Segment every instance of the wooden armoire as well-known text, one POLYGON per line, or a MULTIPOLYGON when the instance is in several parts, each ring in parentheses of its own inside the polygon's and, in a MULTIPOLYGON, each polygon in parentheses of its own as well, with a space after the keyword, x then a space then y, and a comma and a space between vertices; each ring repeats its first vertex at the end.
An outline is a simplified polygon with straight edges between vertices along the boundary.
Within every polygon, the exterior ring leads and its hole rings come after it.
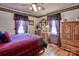
POLYGON ((70 52, 77 54, 79 54, 79 21, 68 21, 70 22, 67 21, 65 22, 61 22, 61 35, 60 33, 61 37, 61 48, 62 48, 70 52))

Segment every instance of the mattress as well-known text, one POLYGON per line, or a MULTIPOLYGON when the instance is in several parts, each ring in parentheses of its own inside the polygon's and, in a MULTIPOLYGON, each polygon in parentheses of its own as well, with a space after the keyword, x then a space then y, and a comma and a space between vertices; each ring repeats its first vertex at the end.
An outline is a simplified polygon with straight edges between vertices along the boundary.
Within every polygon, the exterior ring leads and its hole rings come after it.
POLYGON ((5 55, 6 56, 13 55, 14 56, 21 52, 25 50, 29 51, 29 53, 31 53, 30 50, 32 51, 33 50, 31 49, 35 50, 34 48, 42 46, 40 44, 42 37, 37 35, 26 33, 25 34, 21 34, 13 35, 12 38, 11 42, 7 43, 0 44, 0 55, 5 55), (30 49, 28 48, 32 48, 30 49))

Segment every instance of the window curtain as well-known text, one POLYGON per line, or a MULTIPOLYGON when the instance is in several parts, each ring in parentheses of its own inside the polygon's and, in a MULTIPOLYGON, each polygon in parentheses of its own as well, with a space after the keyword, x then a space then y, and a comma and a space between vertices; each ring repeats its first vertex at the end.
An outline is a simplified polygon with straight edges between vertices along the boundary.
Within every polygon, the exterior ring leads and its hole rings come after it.
POLYGON ((51 30, 53 35, 59 35, 59 29, 60 25, 59 27, 60 23, 59 24, 60 20, 51 20, 51 30))
POLYGON ((61 18, 60 13, 56 14, 53 15, 49 16, 48 17, 49 23, 51 35, 50 38, 50 42, 56 44, 58 44, 58 42, 60 39, 60 22, 61 18))
POLYGON ((29 20, 28 22, 28 16, 24 16, 16 14, 14 15, 15 25, 15 33, 18 34, 18 30, 21 24, 21 22, 22 20, 22 24, 24 32, 25 33, 29 32, 28 31, 28 24, 29 20))
MULTIPOLYGON (((53 15, 47 17, 49 21, 50 28, 52 29, 52 21, 54 20, 56 27, 58 29, 60 27, 57 25, 61 25, 59 23, 61 19, 60 13, 53 15)), ((51 31, 51 30, 50 29, 50 31, 51 31)), ((57 30, 57 31, 58 31, 58 30, 57 30)))

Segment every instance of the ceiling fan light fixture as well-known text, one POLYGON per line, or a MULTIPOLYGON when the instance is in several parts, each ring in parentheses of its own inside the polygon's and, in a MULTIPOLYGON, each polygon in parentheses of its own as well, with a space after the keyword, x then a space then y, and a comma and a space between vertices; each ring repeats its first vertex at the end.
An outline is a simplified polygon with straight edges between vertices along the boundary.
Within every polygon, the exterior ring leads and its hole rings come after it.
POLYGON ((32 3, 32 4, 29 8, 29 10, 37 12, 38 11, 43 10, 43 7, 40 6, 36 3, 32 3))
POLYGON ((38 10, 42 10, 42 7, 38 7, 38 10))
POLYGON ((32 10, 32 7, 29 7, 30 10, 32 10))
POLYGON ((33 6, 32 7, 35 12, 37 12, 37 7, 35 3, 31 5, 33 6))

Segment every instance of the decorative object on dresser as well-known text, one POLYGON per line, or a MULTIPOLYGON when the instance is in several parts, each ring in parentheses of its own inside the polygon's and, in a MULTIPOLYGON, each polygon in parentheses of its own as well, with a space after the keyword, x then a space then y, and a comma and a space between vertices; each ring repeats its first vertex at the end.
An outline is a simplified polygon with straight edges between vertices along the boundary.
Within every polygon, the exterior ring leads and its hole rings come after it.
POLYGON ((79 55, 79 21, 70 21, 68 22, 67 20, 66 22, 62 22, 61 25, 61 29, 62 27, 61 32, 61 48, 65 49, 66 50, 79 55))

